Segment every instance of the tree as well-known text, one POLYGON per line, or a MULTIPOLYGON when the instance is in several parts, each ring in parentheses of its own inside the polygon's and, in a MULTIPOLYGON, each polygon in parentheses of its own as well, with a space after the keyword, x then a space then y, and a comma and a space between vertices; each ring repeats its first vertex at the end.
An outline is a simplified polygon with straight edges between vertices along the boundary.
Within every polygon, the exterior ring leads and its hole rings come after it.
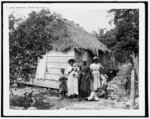
POLYGON ((116 55, 116 57, 121 58, 121 57, 125 59, 125 61, 129 59, 133 66, 136 71, 137 77, 138 79, 138 62, 139 44, 139 10, 137 9, 113 9, 108 12, 114 13, 114 23, 116 26, 117 31, 116 38, 117 41, 115 45, 115 49, 114 51, 116 55))
POLYGON ((112 29, 109 31, 105 31, 105 29, 100 29, 99 27, 99 31, 98 33, 94 31, 95 32, 93 32, 95 36, 96 36, 98 40, 108 47, 111 51, 111 53, 108 53, 107 56, 108 60, 107 58, 107 62, 104 63, 106 64, 103 64, 105 67, 106 72, 110 71, 108 70, 112 70, 117 71, 118 70, 116 66, 116 63, 114 59, 115 59, 113 55, 114 48, 116 43, 116 29, 112 29))
MULTIPOLYGON (((99 33, 95 33, 97 38, 103 43, 110 49, 111 49, 115 57, 118 62, 126 62, 127 60, 132 58, 131 55, 134 56, 132 55, 138 56, 139 44, 139 10, 137 9, 113 9, 108 11, 109 13, 113 13, 114 15, 113 23, 114 23, 116 27, 115 28, 108 31, 104 34, 104 29, 99 29, 99 33)), ((133 62, 133 59, 132 60, 133 62)))
POLYGON ((42 57, 46 52, 52 50, 52 42, 56 40, 60 37, 61 34, 54 33, 54 29, 59 31, 60 30, 55 28, 60 28, 64 30, 62 30, 62 34, 64 34, 66 30, 66 28, 63 23, 64 23, 63 20, 60 15, 56 14, 57 13, 52 13, 48 10, 41 10, 40 12, 36 12, 34 11, 29 14, 28 18, 23 21, 19 23, 15 26, 17 22, 17 19, 12 15, 9 16, 9 30, 10 28, 9 37, 9 43, 10 51, 9 49, 10 55, 10 79, 13 80, 17 79, 19 77, 25 80, 28 80, 31 76, 31 74, 35 74, 36 67, 38 62, 38 59, 42 57))
POLYGON ((115 52, 117 53, 119 51, 125 51, 126 56, 123 58, 128 59, 132 54, 133 56, 133 52, 136 55, 138 55, 139 45, 139 10, 137 9, 113 9, 108 12, 113 12, 114 14, 114 23, 116 26, 117 31, 116 38, 117 41, 115 46, 116 50, 115 52))
POLYGON ((118 56, 119 53, 119 57, 123 57, 126 59, 124 60, 130 59, 130 61, 133 67, 133 70, 131 72, 131 89, 130 93, 131 105, 131 109, 134 105, 135 99, 135 70, 138 78, 138 62, 139 44, 139 10, 137 9, 113 9, 108 12, 113 12, 114 14, 114 24, 116 25, 117 31, 116 37, 117 43, 116 41, 115 48, 116 48, 115 52, 118 56))

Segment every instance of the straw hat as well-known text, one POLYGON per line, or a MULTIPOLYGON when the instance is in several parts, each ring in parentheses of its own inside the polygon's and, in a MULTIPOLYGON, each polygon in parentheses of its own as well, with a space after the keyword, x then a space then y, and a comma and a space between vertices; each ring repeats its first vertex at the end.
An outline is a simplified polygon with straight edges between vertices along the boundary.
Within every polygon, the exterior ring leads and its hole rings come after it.
POLYGON ((95 56, 93 59, 93 61, 98 61, 98 57, 95 56))
POLYGON ((87 59, 83 59, 82 62, 87 62, 87 59))
POLYGON ((75 60, 73 59, 69 59, 68 62, 69 63, 72 61, 74 64, 75 60))

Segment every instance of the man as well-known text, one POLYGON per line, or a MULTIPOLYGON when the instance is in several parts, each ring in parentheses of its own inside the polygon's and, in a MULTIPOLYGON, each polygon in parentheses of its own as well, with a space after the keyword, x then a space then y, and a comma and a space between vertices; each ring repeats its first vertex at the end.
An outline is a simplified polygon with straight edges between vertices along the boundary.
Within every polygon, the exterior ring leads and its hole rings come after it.
POLYGON ((99 101, 100 96, 101 97, 105 97, 103 98, 107 99, 107 89, 108 85, 104 84, 102 88, 100 88, 95 91, 93 91, 91 92, 89 97, 87 97, 88 102, 89 101, 93 101, 91 100, 95 101, 99 101))

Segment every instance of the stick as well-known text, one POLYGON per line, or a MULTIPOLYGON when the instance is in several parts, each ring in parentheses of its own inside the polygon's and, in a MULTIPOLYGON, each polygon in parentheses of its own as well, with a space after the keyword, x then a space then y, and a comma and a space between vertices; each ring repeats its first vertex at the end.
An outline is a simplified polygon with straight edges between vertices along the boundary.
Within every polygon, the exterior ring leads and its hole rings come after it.
POLYGON ((130 98, 130 109, 133 109, 135 104, 135 72, 134 68, 131 72, 131 85, 130 98))

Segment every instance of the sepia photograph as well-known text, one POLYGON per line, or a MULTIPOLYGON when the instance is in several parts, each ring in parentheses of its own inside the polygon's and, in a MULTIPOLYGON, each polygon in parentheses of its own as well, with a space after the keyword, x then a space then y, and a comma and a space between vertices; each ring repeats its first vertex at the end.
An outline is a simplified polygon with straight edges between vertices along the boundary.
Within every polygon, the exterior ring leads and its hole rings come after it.
POLYGON ((3 2, 3 56, 4 54, 3 63, 4 72, 3 83, 3 100, 4 116, 107 116, 145 116, 146 112, 146 97, 145 89, 146 85, 145 66, 145 41, 146 43, 145 28, 145 7, 146 3, 97 3, 88 3, 77 2, 73 3, 51 2, 38 2, 32 3, 19 1, 17 2, 3 2))

